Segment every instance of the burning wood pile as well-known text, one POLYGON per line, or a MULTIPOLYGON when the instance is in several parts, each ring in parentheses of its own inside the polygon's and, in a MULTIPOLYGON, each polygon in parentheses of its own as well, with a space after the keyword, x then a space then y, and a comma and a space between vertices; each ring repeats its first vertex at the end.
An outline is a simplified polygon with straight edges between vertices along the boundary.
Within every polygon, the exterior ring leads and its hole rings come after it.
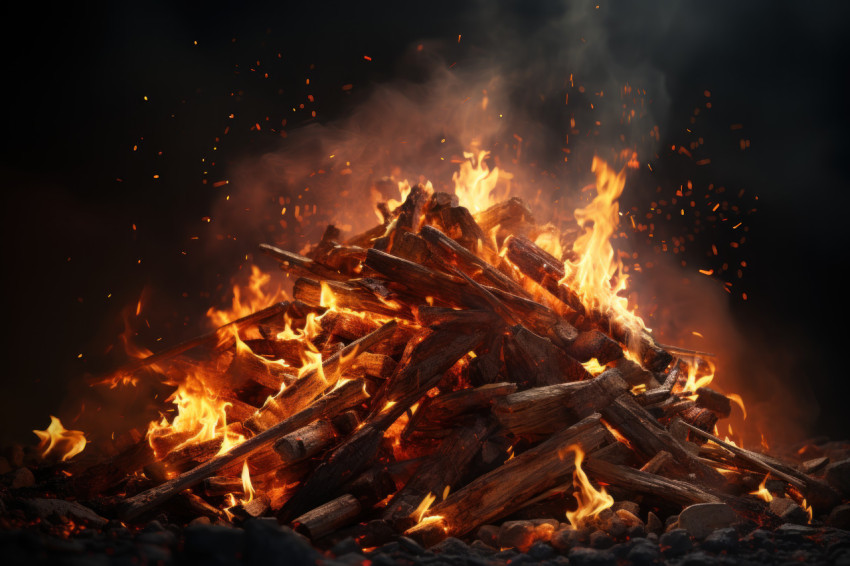
MULTIPOLYGON (((675 510, 696 503, 725 503, 740 515, 768 525, 782 522, 765 486, 768 477, 799 509, 822 514, 840 503, 840 494, 814 474, 823 462, 801 468, 717 438, 715 424, 732 412, 732 399, 705 386, 712 371, 708 355, 659 345, 617 294, 625 285, 608 239, 617 221, 616 201, 625 179, 596 161, 598 198, 576 214, 581 234, 567 252, 538 246, 545 231, 522 201, 514 197, 473 214, 452 195, 415 185, 396 208, 383 206, 383 223, 343 242, 333 225, 305 256, 268 245, 261 246, 294 281, 292 297, 225 324, 216 331, 133 362, 110 378, 115 383, 159 375, 175 384, 179 416, 152 424, 146 435, 129 436, 114 457, 94 463, 78 457, 61 464, 66 473, 51 479, 48 488, 62 497, 99 501, 101 512, 131 523, 177 507, 228 520, 271 515, 316 540, 353 524, 366 539, 370 529, 391 529, 428 545, 512 517, 547 512, 580 528, 603 520, 614 501, 646 501, 675 510), (765 479, 757 495, 744 478, 765 479)), ((58 429, 44 443, 69 436, 58 429)))

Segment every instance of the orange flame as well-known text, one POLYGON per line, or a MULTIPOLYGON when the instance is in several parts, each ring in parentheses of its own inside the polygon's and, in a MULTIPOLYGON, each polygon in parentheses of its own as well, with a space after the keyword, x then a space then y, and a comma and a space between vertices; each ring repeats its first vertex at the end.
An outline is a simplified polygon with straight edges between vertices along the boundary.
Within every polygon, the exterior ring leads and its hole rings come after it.
POLYGON ((579 529, 590 519, 595 517, 604 510, 611 507, 615 500, 608 494, 603 487, 598 490, 592 485, 581 467, 585 453, 579 445, 572 445, 562 452, 561 457, 567 452, 573 451, 575 455, 573 478, 573 484, 576 489, 575 496, 579 507, 574 511, 566 511, 567 519, 574 528, 579 529))
POLYGON ((773 500, 773 496, 770 492, 766 487, 766 483, 769 477, 769 474, 767 474, 759 486, 758 490, 750 493, 752 495, 754 495, 769 503, 773 500))
POLYGON ((496 199, 493 193, 499 180, 500 172, 497 167, 490 169, 485 162, 490 152, 481 150, 476 152, 464 152, 464 161, 460 164, 459 171, 453 174, 452 179, 455 185, 455 192, 459 199, 460 204, 470 209, 473 214, 482 211, 496 203, 496 199))
POLYGON ((437 496, 429 492, 423 499, 414 511, 411 513, 411 517, 415 518, 417 523, 421 523, 425 514, 437 498, 437 496))
POLYGON ((241 500, 243 504, 247 503, 253 500, 255 496, 255 491, 252 485, 248 463, 247 458, 243 463, 243 467, 241 477, 243 487, 243 491, 246 499, 241 500))
POLYGON ((58 458, 62 461, 66 461, 83 451, 87 442, 82 431, 70 430, 65 429, 57 417, 50 415, 51 422, 45 431, 37 430, 32 430, 40 439, 38 448, 42 451, 42 457, 47 458, 58 458))

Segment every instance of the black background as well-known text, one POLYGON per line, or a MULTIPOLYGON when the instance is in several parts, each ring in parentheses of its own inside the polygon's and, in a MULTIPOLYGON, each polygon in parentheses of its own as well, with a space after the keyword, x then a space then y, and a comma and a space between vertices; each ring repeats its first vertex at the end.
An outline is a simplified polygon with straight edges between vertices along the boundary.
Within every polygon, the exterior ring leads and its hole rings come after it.
MULTIPOLYGON (((81 4, 22 8, 5 16, 0 182, 3 186, 4 345, 0 412, 3 416, 3 440, 24 439, 53 413, 72 423, 78 412, 82 377, 105 369, 120 359, 107 350, 121 330, 120 309, 135 305, 144 288, 150 302, 150 338, 175 341, 198 331, 205 307, 225 296, 231 276, 256 243, 250 239, 217 242, 214 225, 203 221, 227 187, 212 187, 242 161, 282 147, 281 129, 296 135, 300 124, 331 123, 354 112, 376 87, 401 78, 424 82, 428 72, 406 65, 411 47, 421 43, 439 53, 444 68, 455 62, 458 72, 499 58, 506 73, 551 63, 559 78, 575 69, 589 80, 611 81, 607 68, 635 69, 634 81, 648 68, 662 143, 645 158, 658 164, 649 188, 679 184, 689 173, 662 149, 688 141, 693 111, 711 91, 712 111, 698 122, 700 134, 712 141, 710 174, 735 192, 741 187, 759 195, 758 211, 748 218, 747 270, 727 298, 736 325, 754 346, 745 366, 771 378, 764 387, 789 390, 805 407, 804 425, 814 432, 845 438, 849 421, 844 354, 848 311, 844 270, 848 240, 848 109, 844 3, 738 2, 676 2, 576 4, 511 2, 181 4, 153 1, 130 6, 81 4), (579 48, 585 41, 602 45, 605 58, 582 62, 579 48), (304 111, 291 112, 309 93, 317 100, 304 111), (553 33, 551 23, 568 20, 563 34, 553 33), (746 152, 737 147, 742 136, 752 141, 746 152), (580 38, 583 24, 596 30, 580 38), (744 133, 728 129, 743 123, 744 133)), ((512 93, 533 117, 533 86, 512 93)), ((630 199, 645 197, 639 186, 630 199)))

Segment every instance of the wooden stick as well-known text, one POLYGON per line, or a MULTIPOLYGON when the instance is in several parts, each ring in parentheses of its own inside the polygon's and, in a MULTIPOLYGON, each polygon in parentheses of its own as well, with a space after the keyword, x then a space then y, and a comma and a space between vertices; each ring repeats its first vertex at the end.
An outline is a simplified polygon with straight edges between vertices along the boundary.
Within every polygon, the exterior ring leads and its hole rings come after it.
POLYGON ((334 386, 341 376, 354 362, 357 356, 376 344, 392 335, 398 324, 394 319, 371 333, 353 342, 322 362, 321 371, 314 369, 307 372, 291 385, 273 397, 268 399, 261 409, 245 423, 246 427, 256 432, 260 432, 272 426, 287 416, 303 409, 314 399, 325 391, 334 386))
POLYGON ((314 540, 352 522, 361 512, 361 504, 356 498, 349 494, 345 494, 314 509, 300 516, 292 522, 295 530, 309 537, 314 540))
POLYGON ((268 255, 278 260, 281 264, 281 269, 295 273, 298 276, 313 276, 327 280, 344 281, 350 278, 347 275, 341 274, 309 258, 300 255, 296 253, 283 250, 268 244, 260 244, 260 249, 268 255))
POLYGON ((591 457, 586 460, 584 466, 586 471, 596 479, 630 492, 650 494, 681 505, 688 505, 698 503, 719 502, 720 498, 692 484, 679 480, 675 480, 625 466, 613 464, 591 457))
POLYGON ((134 360, 104 378, 96 379, 95 384, 115 382, 123 377, 129 377, 139 370, 154 364, 162 362, 200 346, 218 343, 229 332, 240 330, 282 313, 288 308, 289 302, 284 301, 275 304, 261 310, 225 324, 213 331, 180 343, 141 359, 134 360))
POLYGON ((361 382, 350 381, 317 400, 308 407, 270 428, 234 447, 229 451, 213 458, 193 469, 159 486, 148 490, 126 500, 121 516, 123 520, 131 521, 164 502, 185 489, 193 486, 216 473, 220 469, 247 456, 271 443, 282 436, 298 429, 319 418, 326 418, 360 402, 368 397, 361 382))

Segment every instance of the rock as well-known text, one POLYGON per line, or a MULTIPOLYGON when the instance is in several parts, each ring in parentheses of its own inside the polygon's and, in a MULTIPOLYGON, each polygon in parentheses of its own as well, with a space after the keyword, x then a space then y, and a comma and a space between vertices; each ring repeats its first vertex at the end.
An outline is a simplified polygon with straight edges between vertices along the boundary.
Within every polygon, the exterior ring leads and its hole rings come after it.
POLYGON ((692 548, 692 542, 688 531, 684 529, 675 529, 664 534, 660 538, 659 543, 662 551, 666 557, 674 557, 683 555, 692 548))
POLYGON ((731 526, 738 520, 738 516, 732 508, 723 503, 701 503, 687 507, 679 514, 678 523, 679 527, 686 530, 697 539, 703 539, 717 529, 731 526))
POLYGON ((711 566, 717 564, 718 562, 716 558, 704 552, 698 551, 687 554, 679 563, 679 566, 711 566))
POLYGON ((498 547, 498 543, 500 528, 499 526, 491 525, 482 525, 476 533, 476 538, 489 546, 498 547))
POLYGON ((162 523, 158 520, 153 520, 148 522, 142 530, 145 532, 158 532, 166 530, 162 523))
POLYGON ((546 560, 554 556, 555 552, 553 548, 549 543, 542 541, 537 541, 532 545, 527 554, 536 561, 546 560))
POLYGON ((640 543, 634 544, 627 554, 627 559, 635 566, 649 566, 659 562, 660 556, 660 548, 649 540, 643 539, 640 543))
POLYGON ((195 525, 187 527, 184 531, 184 542, 183 549, 185 554, 190 558, 190 562, 195 562, 220 565, 232 564, 241 558, 245 549, 246 533, 242 529, 238 529, 214 525, 195 525))
POLYGON ((846 530, 850 530, 850 504, 843 504, 834 508, 831 512, 826 523, 835 528, 846 530))
POLYGON ((573 566, 616 566, 616 558, 614 554, 605 550, 599 550, 591 548, 574 548, 569 551, 568 557, 570 562, 573 566))
POLYGON ((717 529, 707 537, 701 544, 701 548, 714 553, 730 552, 736 549, 738 545, 738 535, 734 528, 730 528, 717 529))
POLYGON ((772 551, 774 547, 773 534, 767 530, 761 529, 756 529, 740 540, 744 545, 754 549, 765 549, 769 551, 772 551))
POLYGON ((500 548, 515 548, 522 552, 526 552, 531 546, 535 539, 535 527, 531 521, 508 521, 503 524, 499 532, 497 546, 500 548))
POLYGON ((425 549, 418 542, 408 537, 400 536, 397 541, 401 549, 408 554, 412 554, 417 556, 425 553, 425 549))
POLYGON ((453 555, 463 556, 470 552, 467 544, 458 538, 452 537, 448 537, 430 548, 431 551, 438 554, 453 555))
POLYGON ((621 539, 625 536, 628 526, 615 514, 609 519, 608 524, 607 532, 615 539, 621 539))
POLYGON ((629 510, 625 509, 620 509, 615 511, 615 515, 629 528, 633 527, 637 525, 644 525, 643 521, 634 513, 629 510))
POLYGON ((331 547, 330 551, 333 555, 338 557, 350 553, 361 553, 361 549, 353 537, 346 537, 335 544, 331 547))
POLYGON ((664 529, 664 525, 661 521, 656 514, 650 511, 647 516, 646 529, 648 533, 654 533, 657 535, 661 535, 664 529))
POLYGON ((27 467, 21 467, 11 473, 11 488, 20 488, 35 486, 35 478, 32 472, 27 467))
POLYGON ((487 544, 483 541, 479 539, 472 542, 470 547, 478 553, 485 556, 489 556, 499 551, 499 549, 493 546, 487 544))
POLYGON ((563 552, 567 551, 577 545, 580 541, 582 537, 582 533, 570 527, 556 531, 553 535, 550 541, 552 546, 558 550, 563 552))
POLYGON ((807 524, 809 519, 808 513, 794 501, 788 498, 774 498, 769 505, 770 511, 777 515, 786 523, 807 524))
POLYGON ((25 500, 24 505, 29 515, 43 519, 56 516, 71 519, 77 522, 84 522, 92 526, 103 528, 108 524, 108 520, 102 517, 87 507, 75 502, 56 499, 38 499, 25 500))
POLYGON ((200 516, 191 520, 188 524, 188 526, 206 525, 210 525, 211 521, 208 517, 204 516, 200 516))
POLYGON ((804 537, 817 533, 817 529, 808 526, 786 523, 775 529, 774 534, 776 537, 780 537, 786 540, 790 540, 795 542, 802 541, 804 537))
POLYGON ((639 504, 629 500, 622 500, 614 503, 612 510, 617 514, 618 511, 623 510, 628 512, 632 515, 637 516, 640 514, 640 508, 639 504))
POLYGON ((306 539, 289 528, 277 524, 276 520, 250 519, 244 523, 245 545, 245 564, 252 566, 313 566, 323 557, 306 539))
POLYGON ((607 549, 614 545, 614 539, 608 533, 598 530, 590 534, 589 541, 591 547, 597 549, 607 549))
POLYGON ((825 480, 845 497, 850 496, 850 459, 845 459, 840 461, 834 462, 826 466, 825 473, 825 480))
MULTIPOLYGON (((363 554, 355 552, 350 552, 336 556, 335 562, 342 564, 353 566, 358 566, 364 562, 364 558, 363 554)), ((326 559, 323 563, 327 566, 328 562, 326 559)))

